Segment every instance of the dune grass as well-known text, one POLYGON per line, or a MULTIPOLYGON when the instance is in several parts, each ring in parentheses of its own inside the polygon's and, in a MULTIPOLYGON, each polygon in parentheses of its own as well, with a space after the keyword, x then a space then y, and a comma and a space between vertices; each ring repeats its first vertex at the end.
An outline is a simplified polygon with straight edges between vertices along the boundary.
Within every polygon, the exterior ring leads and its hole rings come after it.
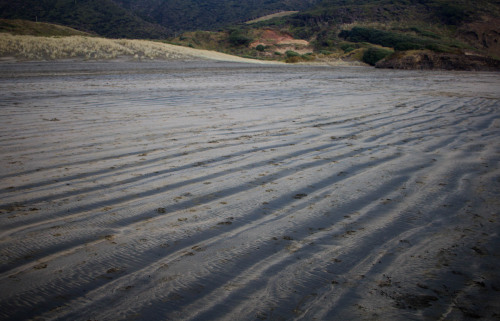
POLYGON ((116 39, 109 39, 94 37, 80 36, 58 37, 39 37, 27 35, 13 35, 6 33, 0 33, 0 57, 14 57, 20 60, 47 60, 80 58, 81 59, 112 59, 126 56, 138 59, 173 59, 185 57, 185 56, 172 49, 172 45, 157 42, 142 40, 116 39))

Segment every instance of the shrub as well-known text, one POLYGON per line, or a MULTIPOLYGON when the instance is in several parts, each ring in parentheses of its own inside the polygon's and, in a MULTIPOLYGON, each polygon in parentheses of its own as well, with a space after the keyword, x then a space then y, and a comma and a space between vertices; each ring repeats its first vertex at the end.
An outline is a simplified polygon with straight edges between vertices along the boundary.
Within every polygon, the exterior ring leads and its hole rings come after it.
POLYGON ((395 50, 398 51, 416 50, 423 49, 423 46, 419 44, 408 42, 399 42, 401 43, 397 43, 394 47, 395 50))
POLYGON ((442 39, 440 38, 442 37, 437 34, 430 31, 423 30, 420 34, 421 35, 425 37, 436 39, 442 39))
POLYGON ((264 45, 260 44, 256 46, 256 50, 262 52, 266 49, 265 48, 264 45))
POLYGON ((300 56, 300 54, 294 51, 290 50, 289 50, 285 52, 285 54, 287 58, 298 57, 300 56))
POLYGON ((360 27, 355 27, 350 31, 342 31, 339 35, 353 42, 367 42, 387 47, 394 47, 398 43, 408 41, 407 36, 402 35, 391 32, 384 31, 370 28, 360 27))
POLYGON ((229 40, 232 45, 239 46, 245 46, 251 43, 252 39, 246 35, 239 29, 232 30, 229 36, 229 40))
POLYGON ((450 52, 451 50, 441 45, 437 44, 429 44, 425 46, 425 50, 426 49, 436 52, 450 52))
MULTIPOLYGON (((385 47, 392 47, 397 51, 418 50, 426 48, 438 51, 446 51, 444 44, 441 44, 434 39, 440 39, 439 35, 426 31, 422 31, 416 27, 413 27, 408 30, 416 32, 427 38, 425 38, 394 32, 362 27, 355 27, 350 31, 344 30, 338 35, 352 42, 366 42, 379 45, 385 47)), ((344 44, 340 47, 346 52, 350 49, 347 44, 344 44)))
POLYGON ((301 60, 300 56, 291 56, 293 57, 289 57, 284 61, 287 63, 296 63, 300 61, 301 61, 301 60))
POLYGON ((301 55, 302 60, 307 61, 315 60, 316 56, 311 53, 307 53, 303 55, 301 55))
POLYGON ((342 30, 338 35, 339 38, 347 39, 350 35, 351 32, 347 30, 342 30))
POLYGON ((355 27, 350 31, 342 31, 339 35, 353 42, 366 42, 380 45, 386 47, 390 47, 394 48, 400 44, 402 49, 405 45, 409 46, 408 44, 420 45, 422 42, 420 39, 407 35, 386 31, 369 28, 361 27, 355 27))
POLYGON ((362 59, 363 61, 364 62, 373 66, 379 61, 393 53, 391 50, 389 50, 381 48, 372 47, 367 49, 363 55, 362 59))
POLYGON ((355 48, 350 44, 343 44, 339 47, 346 53, 353 51, 355 48))

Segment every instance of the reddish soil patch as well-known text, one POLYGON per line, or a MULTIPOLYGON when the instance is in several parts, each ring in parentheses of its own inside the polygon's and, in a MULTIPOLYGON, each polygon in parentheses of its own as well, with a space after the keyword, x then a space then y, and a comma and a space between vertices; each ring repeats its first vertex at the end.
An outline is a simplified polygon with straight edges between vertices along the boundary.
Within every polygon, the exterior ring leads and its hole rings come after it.
POLYGON ((295 39, 290 35, 285 33, 280 32, 273 30, 267 29, 262 31, 261 35, 258 35, 258 39, 251 44, 250 43, 250 47, 254 47, 260 44, 265 45, 272 45, 291 44, 295 44, 299 45, 308 46, 309 42, 305 40, 295 39))

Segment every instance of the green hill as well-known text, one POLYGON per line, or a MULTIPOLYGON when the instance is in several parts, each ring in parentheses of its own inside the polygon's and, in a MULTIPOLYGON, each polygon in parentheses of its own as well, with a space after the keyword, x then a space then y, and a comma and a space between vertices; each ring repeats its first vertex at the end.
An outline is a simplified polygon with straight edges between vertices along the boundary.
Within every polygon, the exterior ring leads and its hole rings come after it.
POLYGON ((35 22, 24 20, 17 19, 13 20, 5 19, 0 19, 0 32, 9 33, 13 35, 20 35, 49 36, 72 36, 76 35, 83 36, 88 36, 89 34, 85 32, 79 31, 72 28, 67 27, 54 24, 39 22, 35 22))
MULTIPOLYGON (((0 18, 19 19, 42 22, 50 22, 74 28, 78 30, 112 38, 138 38, 165 39, 173 43, 263 59, 286 59, 290 61, 311 61, 320 56, 327 59, 360 60, 373 65, 384 59, 405 59, 409 62, 425 58, 440 60, 436 65, 444 66, 444 60, 461 61, 460 66, 467 65, 467 57, 472 56, 500 60, 500 2, 496 0, 362 0, 256 0, 248 1, 226 0, 17 0, 0 0, 0 18), (288 11, 298 11, 294 14, 278 15, 271 19, 266 15, 288 11), (413 58, 408 56, 413 52, 417 52, 413 58), (256 19, 265 15, 267 19, 256 19), (427 51, 434 54, 425 56, 427 51), (293 43, 293 38, 301 40, 293 43)), ((33 34, 46 32, 33 29, 25 32, 33 34)), ((486 60, 473 58, 481 63, 486 60)))
POLYGON ((145 21, 131 12, 123 8, 112 0, 21 0, 17 1, 7 0, 0 0, 0 18, 13 19, 23 19, 23 20, 54 23, 74 28, 81 31, 88 32, 112 38, 163 38, 170 34, 168 29, 157 24, 145 21))
MULTIPOLYGON (((352 52, 352 58, 361 59, 369 48, 370 52, 364 60, 372 65, 392 52, 405 52, 417 50, 425 50, 443 55, 471 55, 492 57, 496 59, 500 59, 500 2, 493 0, 478 0, 473 2, 464 0, 337 0, 324 0, 314 8, 289 16, 259 23, 252 27, 269 28, 286 30, 296 38, 310 40, 316 52, 331 51, 347 55, 352 52), (377 49, 379 54, 372 55, 377 49)), ((396 57, 405 56, 400 54, 396 57)))
POLYGON ((105 0, 22 0, 15 1, 9 0, 0 0, 0 18, 47 22, 65 25, 80 30, 108 37, 137 38, 163 38, 169 35, 186 31, 199 30, 216 30, 220 28, 250 20, 264 15, 287 10, 305 10, 320 0, 255 0, 251 1, 227 0, 105 0))
POLYGON ((177 32, 199 30, 214 30, 253 19, 280 11, 301 10, 309 9, 320 0, 256 0, 249 1, 233 0, 165 0, 161 1, 155 0, 113 0, 124 8, 134 12, 139 16, 145 20, 159 24, 169 29, 177 32))
POLYGON ((446 33, 451 36, 469 23, 490 20, 486 17, 500 17, 500 2, 493 0, 478 0, 473 2, 465 0, 365 0, 324 0, 311 10, 301 12, 293 16, 275 20, 270 25, 286 27, 297 37, 305 39, 315 39, 318 47, 327 47, 330 41, 338 39, 337 35, 348 25, 377 25, 378 29, 392 30, 402 33, 410 33, 422 37, 438 38, 446 33))

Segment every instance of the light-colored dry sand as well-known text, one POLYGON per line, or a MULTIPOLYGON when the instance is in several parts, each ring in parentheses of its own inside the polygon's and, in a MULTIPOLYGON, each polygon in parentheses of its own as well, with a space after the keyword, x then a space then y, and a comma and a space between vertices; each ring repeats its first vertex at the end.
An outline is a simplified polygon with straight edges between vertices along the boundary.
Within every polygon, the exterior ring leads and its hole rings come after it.
POLYGON ((211 62, 122 64, 104 63, 0 64, 0 185, 0 319, 90 320, 468 320, 472 318, 495 319, 500 315, 499 244, 500 78, 497 73, 408 72, 355 68, 238 65, 211 62))
POLYGON ((105 59, 138 60, 181 60, 206 59, 220 61, 261 64, 278 63, 252 59, 243 58, 218 52, 173 45, 154 41, 123 39, 115 39, 81 36, 55 37, 41 37, 26 35, 13 35, 6 33, 0 33, 0 57, 4 59, 26 61, 73 59, 101 60, 105 59))

